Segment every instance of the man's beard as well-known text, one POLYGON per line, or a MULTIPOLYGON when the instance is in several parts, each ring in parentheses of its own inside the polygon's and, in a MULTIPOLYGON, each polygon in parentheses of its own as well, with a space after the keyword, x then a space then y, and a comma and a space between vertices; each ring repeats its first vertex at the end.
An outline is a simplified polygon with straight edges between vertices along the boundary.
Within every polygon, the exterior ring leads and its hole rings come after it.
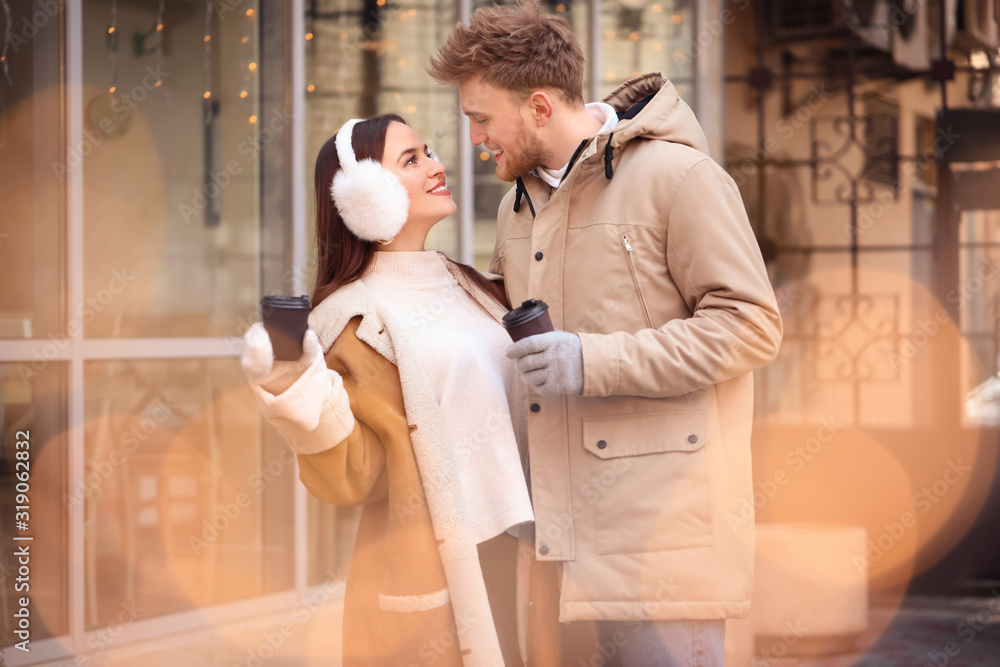
POLYGON ((529 132, 523 120, 520 119, 515 142, 520 147, 516 150, 509 147, 503 151, 503 165, 498 164, 496 171, 498 177, 503 181, 512 182, 544 163, 544 147, 542 141, 535 135, 529 132))

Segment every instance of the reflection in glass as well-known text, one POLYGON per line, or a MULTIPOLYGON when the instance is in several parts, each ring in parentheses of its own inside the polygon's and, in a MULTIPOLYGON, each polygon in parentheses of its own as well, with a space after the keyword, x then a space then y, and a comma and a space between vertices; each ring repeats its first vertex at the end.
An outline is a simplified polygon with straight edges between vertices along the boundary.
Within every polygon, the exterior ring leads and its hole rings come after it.
POLYGON ((6 537, 0 559, 0 647, 14 637, 15 620, 13 616, 20 597, 30 598, 31 640, 35 641, 68 633, 68 602, 67 565, 68 543, 66 417, 66 364, 50 363, 41 369, 29 370, 20 364, 0 363, 0 490, 0 532, 6 537), (27 516, 14 514, 21 511, 15 492, 25 479, 19 473, 29 472, 27 516), (30 574, 26 581, 18 572, 19 564, 13 550, 28 546, 30 574), (7 536, 31 536, 31 541, 13 542, 7 536))
POLYGON ((118 3, 114 15, 106 2, 87 0, 83 6, 84 131, 90 143, 84 163, 85 299, 93 312, 84 319, 87 337, 194 336, 238 335, 256 308, 260 290, 262 208, 274 187, 282 189, 282 180, 263 182, 268 155, 281 154, 292 119, 284 112, 285 96, 266 95, 268 76, 284 77, 281 57, 264 58, 268 39, 282 39, 281 31, 260 30, 265 12, 282 3, 165 3, 162 15, 157 14, 158 3, 118 3))
MULTIPOLYGON (((324 143, 350 118, 367 118, 386 113, 396 113, 403 117, 438 155, 448 170, 449 189, 457 193, 459 184, 456 134, 458 123, 456 91, 438 85, 425 71, 428 57, 442 44, 457 19, 454 4, 429 4, 410 0, 388 3, 371 0, 330 0, 314 3, 306 21, 308 114, 306 169, 309 185, 309 243, 313 244, 314 205, 313 174, 316 156, 324 143)), ((427 246, 458 256, 458 233, 456 217, 452 216, 437 224, 428 238, 427 246)))
POLYGON ((627 79, 649 72, 661 72, 675 83, 681 96, 687 99, 696 50, 692 42, 693 9, 689 0, 662 0, 654 2, 643 0, 604 1, 601 6, 601 95, 607 95, 627 79))
POLYGON ((292 489, 295 477, 294 456, 277 438, 263 437, 253 399, 237 360, 197 360, 92 362, 85 365, 85 484, 74 492, 85 501, 85 549, 86 624, 89 629, 115 622, 123 609, 140 609, 139 619, 285 590, 292 585, 292 489))
POLYGON ((63 187, 68 171, 83 158, 77 153, 66 153, 61 131, 62 51, 59 16, 40 21, 34 19, 39 3, 23 0, 9 0, 10 15, 5 22, 14 30, 6 59, 9 78, 0 75, 0 214, 0 265, 3 269, 3 280, 0 286, 0 339, 66 337, 62 284, 64 245, 63 187), (22 34, 26 25, 34 31, 33 39, 26 40, 22 34))

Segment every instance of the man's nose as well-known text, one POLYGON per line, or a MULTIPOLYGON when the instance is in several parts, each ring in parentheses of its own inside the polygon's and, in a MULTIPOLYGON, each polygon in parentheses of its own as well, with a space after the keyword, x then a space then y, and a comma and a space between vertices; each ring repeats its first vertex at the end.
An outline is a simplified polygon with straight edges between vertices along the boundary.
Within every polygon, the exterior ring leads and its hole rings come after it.
POLYGON ((475 127, 475 125, 470 125, 470 140, 473 145, 485 144, 488 138, 486 134, 475 127))

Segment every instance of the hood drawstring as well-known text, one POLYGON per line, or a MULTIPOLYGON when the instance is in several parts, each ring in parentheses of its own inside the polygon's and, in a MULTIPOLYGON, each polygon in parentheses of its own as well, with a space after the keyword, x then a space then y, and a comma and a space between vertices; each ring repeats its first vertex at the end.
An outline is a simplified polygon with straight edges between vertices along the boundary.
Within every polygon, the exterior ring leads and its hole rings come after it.
POLYGON ((521 177, 516 178, 516 192, 513 210, 515 213, 519 212, 522 195, 524 196, 528 204, 530 211, 534 219, 535 215, 533 204, 521 177))
POLYGON ((611 132, 604 151, 605 173, 606 179, 611 180, 614 174, 613 166, 612 162, 614 151, 612 144, 614 133, 611 132))

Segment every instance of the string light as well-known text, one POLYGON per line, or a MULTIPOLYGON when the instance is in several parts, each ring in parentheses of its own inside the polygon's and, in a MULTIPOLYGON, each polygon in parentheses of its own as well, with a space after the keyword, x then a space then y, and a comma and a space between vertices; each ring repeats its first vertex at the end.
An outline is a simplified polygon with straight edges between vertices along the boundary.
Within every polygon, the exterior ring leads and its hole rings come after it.
MULTIPOLYGON (((157 13, 155 20, 156 31, 158 36, 156 45, 154 50, 156 55, 158 64, 157 71, 167 71, 165 65, 165 56, 163 48, 163 39, 165 0, 158 0, 157 13)), ((162 87, 162 77, 158 77, 155 83, 155 87, 162 87)), ((169 93, 164 86, 163 93, 169 102, 169 93)))
POLYGON ((255 12, 251 7, 245 11, 241 27, 241 34, 239 52, 242 74, 243 72, 240 94, 241 100, 247 100, 249 97, 249 91, 251 88, 251 72, 255 72, 257 68, 254 58, 253 47, 251 43, 251 38, 254 28, 254 20, 255 12))
POLYGON ((118 65, 118 60, 117 56, 118 48, 117 19, 117 0, 111 0, 110 7, 111 11, 110 24, 107 30, 106 45, 106 49, 111 67, 111 84, 109 87, 109 94, 114 94, 117 87, 118 65))
POLYGON ((256 115, 251 115, 249 118, 249 123, 251 124, 255 124, 257 121, 258 120, 256 115))
POLYGON ((204 84, 205 90, 203 97, 206 102, 204 105, 204 122, 206 126, 210 124, 213 116, 212 109, 212 105, 208 101, 211 97, 212 82, 211 59, 212 52, 211 47, 212 25, 212 16, 214 0, 206 0, 204 20, 204 29, 203 70, 204 84))
POLYGON ((312 40, 314 35, 313 34, 312 32, 308 32, 307 34, 306 32, 305 39, 308 41, 312 40))
POLYGON ((316 88, 314 84, 309 84, 307 87, 307 91, 310 92, 314 92, 316 88))

